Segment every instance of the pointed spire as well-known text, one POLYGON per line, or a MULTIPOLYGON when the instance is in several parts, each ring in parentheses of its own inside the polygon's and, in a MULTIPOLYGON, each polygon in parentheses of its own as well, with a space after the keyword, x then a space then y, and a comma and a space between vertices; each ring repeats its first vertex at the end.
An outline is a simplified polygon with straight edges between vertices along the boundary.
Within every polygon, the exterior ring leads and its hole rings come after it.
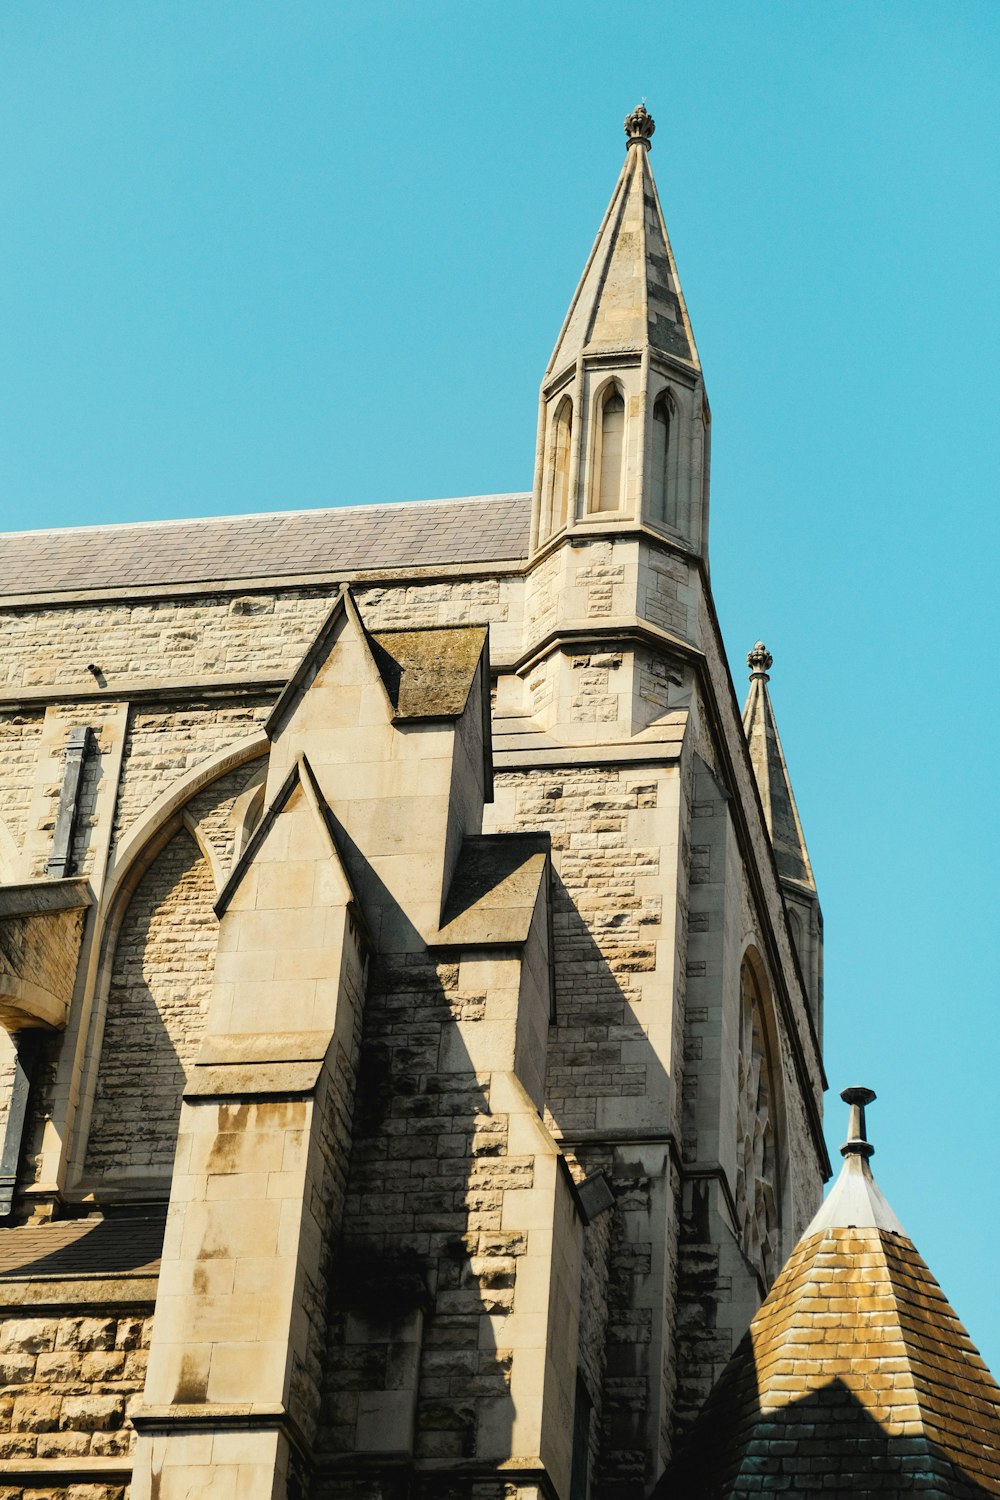
POLYGON ((625 120, 627 143, 626 159, 586 267, 550 361, 548 375, 567 368, 584 352, 640 352, 648 346, 699 370, 698 357, 648 155, 655 122, 642 103, 625 120))
POLYGON ((750 752, 750 756, 780 876, 815 891, 815 883, 767 685, 774 658, 759 640, 747 657, 750 674, 750 688, 743 714, 743 724, 750 752))
POLYGON ((654 1500, 697 1496, 699 1500, 735 1500, 748 1494, 781 1497, 813 1491, 819 1475, 834 1475, 837 1495, 899 1494, 923 1486, 926 1493, 960 1500, 1000 1493, 1000 1390, 945 1296, 871 1179, 863 1108, 875 1098, 870 1089, 852 1088, 841 1095, 852 1108, 843 1170, 828 1199, 797 1244, 654 1493, 654 1500))

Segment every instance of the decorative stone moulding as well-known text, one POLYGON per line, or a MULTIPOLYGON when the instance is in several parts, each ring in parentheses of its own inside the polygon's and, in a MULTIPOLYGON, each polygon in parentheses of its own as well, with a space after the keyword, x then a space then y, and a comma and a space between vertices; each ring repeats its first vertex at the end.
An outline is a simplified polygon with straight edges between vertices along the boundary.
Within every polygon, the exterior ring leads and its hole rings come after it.
POLYGON ((65 1027, 74 985, 85 913, 91 902, 87 882, 77 877, 0 887, 0 1025, 11 1034, 30 1028, 57 1030, 65 1027))

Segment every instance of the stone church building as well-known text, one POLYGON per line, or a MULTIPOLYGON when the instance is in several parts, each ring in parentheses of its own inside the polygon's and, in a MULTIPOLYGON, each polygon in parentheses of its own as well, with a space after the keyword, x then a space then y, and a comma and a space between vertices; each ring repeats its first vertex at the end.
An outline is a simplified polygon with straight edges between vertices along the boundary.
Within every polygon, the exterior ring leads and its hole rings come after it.
POLYGON ((641 106, 628 118, 625 164, 542 381, 533 494, 8 535, 0 555, 0 1223, 0 1500, 619 1500, 714 1493, 707 1479, 660 1479, 706 1398, 739 1350, 747 1327, 818 1207, 830 1167, 821 1132, 822 916, 768 691, 769 653, 757 643, 743 709, 726 664, 707 571, 711 411, 648 157, 653 121, 641 106))

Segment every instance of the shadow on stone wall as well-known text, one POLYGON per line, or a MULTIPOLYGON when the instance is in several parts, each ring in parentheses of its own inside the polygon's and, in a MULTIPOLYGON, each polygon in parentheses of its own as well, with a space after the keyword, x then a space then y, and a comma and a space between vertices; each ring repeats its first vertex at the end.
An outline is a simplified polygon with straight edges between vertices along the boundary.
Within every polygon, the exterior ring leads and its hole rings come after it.
MULTIPOLYGON (((486 1478, 511 1453, 513 1410, 508 1394, 512 1352, 496 1346, 483 1314, 504 1315, 514 1304, 518 1260, 527 1251, 527 1234, 502 1228, 502 1192, 532 1186, 532 1162, 508 1155, 506 1118, 491 1111, 488 1075, 478 1074, 458 1034, 457 1022, 473 1023, 485 1014, 485 996, 461 988, 459 963, 423 949, 411 929, 412 949, 373 960, 368 983, 343 1230, 334 1258, 326 1384, 318 1443, 317 1497, 388 1497, 392 1494, 493 1498, 501 1481, 486 1478), (412 1461, 407 1452, 407 1420, 412 1424, 412 1461)), ((587 1229, 579 1366, 586 1393, 582 1439, 592 1458, 591 1495, 606 1500, 631 1500, 648 1492, 649 1399, 661 1376, 651 1368, 656 1304, 664 1288, 650 1273, 663 1273, 669 1224, 676 1219, 667 1112, 670 1084, 629 998, 627 975, 652 966, 656 949, 610 927, 603 951, 561 880, 552 879, 557 1018, 550 1035, 549 1075, 553 1117, 582 1173, 604 1168, 616 1197, 615 1209, 587 1229), (595 1131, 597 1099, 660 1100, 659 1139, 649 1150, 590 1145, 582 1138, 595 1131), (560 1025, 580 1041, 560 1045, 560 1025)), ((358 873, 354 849, 347 858, 367 909, 390 910, 392 928, 404 919, 370 869, 358 873)))
POLYGON ((317 1444, 317 1497, 390 1497, 423 1493, 412 1477, 414 1467, 467 1470, 466 1488, 510 1452, 513 1410, 509 1394, 511 1354, 496 1347, 482 1313, 504 1314, 512 1309, 517 1260, 526 1250, 525 1235, 501 1228, 503 1189, 531 1186, 532 1165, 507 1156, 507 1120, 490 1109, 488 1076, 477 1074, 455 1024, 483 1018, 486 996, 460 988, 459 961, 428 952, 385 888, 348 839, 347 862, 369 915, 381 912, 383 931, 392 930, 397 951, 373 957, 367 986, 343 1227, 333 1258, 326 1379, 317 1444))

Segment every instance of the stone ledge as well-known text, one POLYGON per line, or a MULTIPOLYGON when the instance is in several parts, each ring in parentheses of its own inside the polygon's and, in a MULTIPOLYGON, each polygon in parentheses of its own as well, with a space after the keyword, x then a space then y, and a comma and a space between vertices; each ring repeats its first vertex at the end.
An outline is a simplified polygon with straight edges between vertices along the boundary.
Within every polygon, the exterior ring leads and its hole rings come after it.
POLYGON ((82 1277, 71 1279, 44 1279, 0 1280, 0 1313, 27 1308, 37 1312, 59 1311, 63 1312, 76 1308, 142 1306, 152 1310, 155 1305, 158 1277, 146 1274, 135 1276, 99 1277, 82 1277))
POLYGON ((15 1479, 35 1480, 42 1479, 48 1484, 77 1480, 84 1481, 99 1481, 106 1478, 113 1481, 131 1480, 134 1461, 130 1455, 125 1457, 28 1459, 12 1459, 0 1460, 0 1479, 6 1480, 15 1479))
POLYGON ((633 744, 618 742, 604 745, 574 746, 538 750, 494 751, 494 764, 496 772, 534 769, 583 768, 606 765, 665 765, 680 761, 682 743, 679 739, 653 743, 633 744))
POLYGON ((149 680, 124 678, 106 687, 88 684, 9 688, 0 690, 0 709, 8 710, 62 703, 119 702, 137 703, 174 700, 194 695, 209 697, 231 696, 241 698, 270 696, 284 686, 288 674, 276 672, 253 677, 225 674, 195 674, 186 678, 149 680))

